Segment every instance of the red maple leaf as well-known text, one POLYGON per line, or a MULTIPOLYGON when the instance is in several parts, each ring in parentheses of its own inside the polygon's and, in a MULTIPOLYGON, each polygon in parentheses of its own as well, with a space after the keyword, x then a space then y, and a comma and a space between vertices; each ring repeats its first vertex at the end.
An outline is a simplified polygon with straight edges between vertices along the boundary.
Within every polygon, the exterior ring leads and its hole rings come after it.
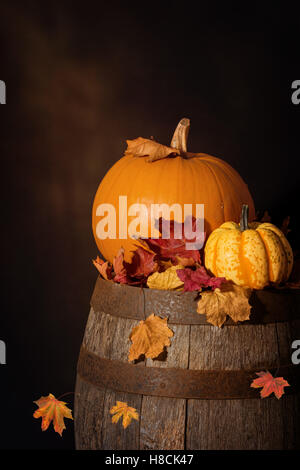
POLYGON ((278 400, 284 393, 284 387, 290 386, 288 382, 282 377, 273 377, 269 371, 266 372, 262 371, 255 374, 258 375, 258 378, 253 380, 251 384, 251 388, 262 388, 260 394, 262 399, 268 396, 273 392, 278 400))
POLYGON ((130 263, 124 262, 125 267, 129 276, 135 278, 144 278, 155 271, 157 267, 157 263, 155 260, 155 254, 148 251, 141 247, 137 247, 137 249, 133 251, 133 255, 130 263))
POLYGON ((117 256, 115 257, 114 258, 113 262, 113 266, 115 274, 113 281, 115 282, 127 284, 128 282, 128 278, 126 269, 124 265, 124 250, 125 249, 121 248, 120 249, 117 256))
POLYGON ((211 277, 203 266, 201 266, 195 270, 189 268, 181 269, 176 270, 177 275, 184 284, 184 291, 191 291, 200 290, 204 287, 210 287, 214 290, 216 288, 220 287, 223 282, 227 282, 225 278, 211 277))
POLYGON ((137 249, 133 251, 133 256, 130 263, 124 261, 124 250, 122 247, 119 251, 118 255, 114 259, 113 264, 115 273, 114 282, 123 284, 136 285, 144 285, 147 281, 147 277, 157 269, 157 264, 155 260, 155 253, 151 253, 143 248, 138 246, 137 249))
POLYGON ((171 260, 173 264, 178 264, 178 258, 185 259, 191 259, 196 263, 201 264, 201 261, 199 249, 187 249, 188 244, 194 244, 204 242, 205 234, 202 234, 201 240, 196 239, 195 233, 196 225, 196 221, 195 217, 191 217, 191 224, 185 224, 171 220, 169 221, 161 218, 157 221, 156 226, 163 237, 157 238, 150 238, 138 240, 143 244, 152 250, 158 257, 161 261, 171 260), (190 226, 190 230, 186 229, 183 232, 183 227, 190 226))

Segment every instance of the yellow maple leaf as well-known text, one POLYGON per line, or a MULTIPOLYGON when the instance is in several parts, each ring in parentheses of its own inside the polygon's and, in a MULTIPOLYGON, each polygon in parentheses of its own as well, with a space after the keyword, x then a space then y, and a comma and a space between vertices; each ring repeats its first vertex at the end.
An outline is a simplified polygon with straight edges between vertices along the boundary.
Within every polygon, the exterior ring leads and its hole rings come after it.
POLYGON ((170 155, 170 154, 174 154, 179 155, 180 151, 175 148, 165 146, 153 140, 140 137, 136 139, 132 140, 126 140, 128 146, 125 152, 125 155, 132 155, 138 157, 143 157, 147 156, 148 158, 145 160, 149 163, 166 157, 170 155))
POLYGON ((131 419, 139 420, 139 415, 135 408, 131 407, 130 408, 126 402, 117 401, 115 407, 114 405, 111 409, 109 413, 114 415, 112 418, 112 423, 117 423, 122 415, 123 417, 123 421, 122 423, 125 430, 131 422, 133 420, 131 419))
POLYGON ((184 267, 177 265, 169 268, 165 271, 160 273, 156 272, 149 276, 147 282, 148 287, 152 289, 156 289, 165 290, 169 289, 172 290, 177 289, 183 286, 185 284, 179 278, 176 271, 184 267))
POLYGON ((215 326, 221 327, 226 320, 228 314, 234 322, 249 320, 251 307, 249 303, 249 298, 251 294, 251 289, 238 286, 230 282, 222 284, 221 288, 217 288, 213 291, 209 291, 201 293, 201 298, 198 302, 197 311, 200 314, 206 314, 207 321, 215 326))
POLYGON ((170 346, 170 342, 169 338, 173 336, 173 332, 167 327, 167 318, 161 318, 152 314, 144 321, 140 321, 138 325, 132 329, 132 331, 129 337, 132 342, 129 353, 129 362, 137 359, 144 354, 146 358, 156 358, 163 350, 165 346, 170 346))
POLYGON ((63 429, 66 429, 64 421, 64 418, 68 418, 73 420, 72 411, 67 407, 65 402, 60 401, 55 398, 55 396, 50 393, 47 397, 42 397, 36 401, 33 402, 38 405, 39 408, 34 412, 33 417, 38 418, 42 417, 42 421, 41 425, 42 431, 47 430, 49 426, 51 421, 53 421, 54 430, 62 436, 63 429))

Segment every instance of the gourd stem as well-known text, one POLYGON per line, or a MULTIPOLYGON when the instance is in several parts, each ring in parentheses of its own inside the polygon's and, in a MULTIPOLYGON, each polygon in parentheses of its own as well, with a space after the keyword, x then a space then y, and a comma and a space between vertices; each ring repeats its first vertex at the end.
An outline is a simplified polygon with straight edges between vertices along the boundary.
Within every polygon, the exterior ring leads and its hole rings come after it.
POLYGON ((240 220, 240 230, 243 231, 247 230, 249 229, 248 222, 249 209, 248 205, 244 204, 243 204, 242 208, 242 212, 240 220))
POLYGON ((184 119, 181 119, 173 135, 171 143, 171 147, 177 149, 184 154, 187 152, 187 141, 190 125, 190 120, 186 118, 182 118, 184 119))

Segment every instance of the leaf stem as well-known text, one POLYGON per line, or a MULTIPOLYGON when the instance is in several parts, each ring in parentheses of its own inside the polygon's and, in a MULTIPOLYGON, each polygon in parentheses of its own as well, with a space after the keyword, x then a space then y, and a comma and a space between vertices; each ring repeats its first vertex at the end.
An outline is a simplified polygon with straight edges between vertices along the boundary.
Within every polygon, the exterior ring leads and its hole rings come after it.
POLYGON ((74 396, 74 392, 67 392, 63 394, 58 397, 57 400, 59 400, 63 397, 67 395, 73 394, 74 396))

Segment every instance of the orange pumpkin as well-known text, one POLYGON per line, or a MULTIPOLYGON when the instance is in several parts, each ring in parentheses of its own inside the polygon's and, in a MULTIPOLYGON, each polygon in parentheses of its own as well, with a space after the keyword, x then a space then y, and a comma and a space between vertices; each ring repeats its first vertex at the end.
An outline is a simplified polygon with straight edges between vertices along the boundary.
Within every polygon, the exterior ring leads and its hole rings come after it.
POLYGON ((249 217, 251 221, 255 217, 255 212, 253 201, 247 186, 240 176, 229 164, 218 158, 201 153, 191 153, 186 151, 186 142, 189 129, 189 119, 181 119, 173 136, 171 147, 165 147, 150 140, 140 138, 133 141, 127 141, 129 145, 124 157, 115 163, 105 176, 99 186, 94 200, 92 212, 92 221, 93 231, 98 248, 104 257, 111 262, 121 246, 125 249, 125 257, 130 260, 130 251, 134 249, 137 242, 133 238, 120 236, 120 230, 121 224, 129 224, 135 217, 129 214, 123 209, 119 210, 119 196, 127 196, 127 208, 134 204, 143 204, 148 208, 149 226, 148 233, 142 235, 150 237, 150 210, 151 204, 180 204, 183 208, 184 204, 193 204, 193 215, 196 216, 195 209, 195 204, 204 204, 204 229, 207 235, 227 220, 238 222, 242 205, 246 203, 249 207, 249 217), (104 204, 110 204, 115 208, 116 220, 116 238, 100 239, 97 234, 97 226, 104 214, 99 215, 98 207, 104 204), (151 151, 147 150, 152 144, 156 146, 151 159, 151 151), (129 150, 134 149, 142 141, 141 151, 129 150))

